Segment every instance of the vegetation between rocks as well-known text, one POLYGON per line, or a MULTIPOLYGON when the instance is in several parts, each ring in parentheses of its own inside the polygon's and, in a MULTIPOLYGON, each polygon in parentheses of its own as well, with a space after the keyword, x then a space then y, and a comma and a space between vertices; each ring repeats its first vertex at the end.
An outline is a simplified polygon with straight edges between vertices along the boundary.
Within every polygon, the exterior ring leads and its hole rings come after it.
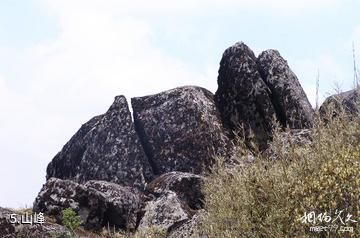
MULTIPOLYGON (((316 235, 323 237, 359 237, 360 233, 359 219, 360 213, 360 120, 351 120, 343 113, 336 118, 332 118, 333 113, 328 113, 326 123, 318 118, 312 132, 312 142, 304 145, 282 140, 280 129, 276 131, 271 147, 277 158, 276 160, 270 159, 262 154, 255 155, 258 159, 250 166, 229 170, 219 162, 214 168, 213 174, 206 181, 204 187, 207 211, 198 229, 198 235, 205 234, 211 237, 312 237, 316 235), (338 225, 337 231, 323 231, 318 233, 309 230, 315 226, 329 226, 338 225), (315 222, 302 223, 304 214, 311 213, 316 214, 315 222), (340 227, 353 227, 353 232, 347 232, 341 231, 340 227), (342 210, 341 217, 345 224, 342 224, 341 219, 334 220, 342 210), (346 221, 347 215, 351 215, 350 220, 346 221)), ((239 162, 248 155, 253 153, 240 145, 238 158, 239 162)))

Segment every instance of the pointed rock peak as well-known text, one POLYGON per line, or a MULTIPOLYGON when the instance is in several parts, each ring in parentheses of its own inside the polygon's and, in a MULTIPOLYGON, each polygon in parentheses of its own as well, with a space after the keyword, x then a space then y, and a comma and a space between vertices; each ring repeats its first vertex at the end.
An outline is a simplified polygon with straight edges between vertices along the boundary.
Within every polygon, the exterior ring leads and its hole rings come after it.
POLYGON ((123 110, 124 108, 128 108, 128 104, 126 99, 125 96, 121 95, 117 96, 116 96, 112 105, 110 106, 109 111, 114 110, 118 110, 116 109, 121 110, 119 109, 123 110))
POLYGON ((62 179, 70 179, 80 183, 83 183, 90 180, 102 180, 117 183, 123 185, 143 188, 146 182, 150 181, 153 176, 152 170, 147 158, 142 147, 138 136, 136 133, 127 102, 124 96, 117 96, 114 102, 106 113, 100 116, 94 118, 82 126, 78 131, 54 158, 47 168, 47 179, 54 177, 62 179))
POLYGON ((226 49, 224 53, 223 57, 227 55, 235 55, 238 57, 244 56, 248 56, 253 59, 256 60, 256 57, 254 53, 245 43, 241 41, 236 43, 232 46, 226 49))
MULTIPOLYGON (((287 61, 283 58, 278 50, 273 49, 269 49, 264 51, 258 56, 258 61, 260 64, 266 62, 264 63, 271 64, 275 64, 279 65, 280 64, 285 66, 288 67, 288 65, 287 61)), ((260 71, 261 73, 261 69, 260 67, 260 71)))
POLYGON ((268 56, 273 57, 280 57, 282 58, 278 50, 273 49, 269 49, 264 51, 258 56, 260 57, 268 55, 268 56))

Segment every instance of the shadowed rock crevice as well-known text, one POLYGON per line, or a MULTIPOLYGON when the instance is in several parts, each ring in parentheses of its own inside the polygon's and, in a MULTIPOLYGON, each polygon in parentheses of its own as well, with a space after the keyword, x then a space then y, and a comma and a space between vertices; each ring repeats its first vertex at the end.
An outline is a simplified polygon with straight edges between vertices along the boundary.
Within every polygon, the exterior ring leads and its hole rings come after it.
POLYGON ((139 140, 143 149, 147 159, 151 167, 154 174, 154 176, 160 175, 159 169, 158 168, 155 162, 153 161, 154 155, 149 144, 145 142, 148 140, 146 139, 148 139, 146 135, 143 127, 141 126, 136 114, 134 113, 133 112, 134 123, 134 127, 137 134, 139 138, 139 140))
POLYGON ((286 113, 283 107, 282 106, 283 103, 280 103, 280 99, 279 101, 280 96, 277 92, 272 84, 269 84, 267 80, 265 80, 263 79, 266 79, 266 76, 263 70, 258 66, 258 69, 261 76, 262 77, 265 84, 269 87, 270 91, 269 95, 270 97, 270 99, 275 111, 277 121, 279 122, 281 126, 286 127, 287 127, 287 120, 286 113))

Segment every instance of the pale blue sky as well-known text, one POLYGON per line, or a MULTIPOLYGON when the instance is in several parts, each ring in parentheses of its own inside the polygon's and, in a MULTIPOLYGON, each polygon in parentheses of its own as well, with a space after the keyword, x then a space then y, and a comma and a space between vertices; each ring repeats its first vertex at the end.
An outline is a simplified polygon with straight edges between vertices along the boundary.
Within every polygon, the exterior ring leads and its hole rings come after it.
POLYGON ((175 1, 155 0, 151 1, 97 0, 1 0, 0 5, 0 190, 0 206, 18 207, 31 206, 34 198, 45 181, 45 170, 48 163, 83 123, 95 115, 106 111, 115 95, 124 94, 128 98, 157 92, 174 87, 191 84, 202 86, 215 92, 218 66, 223 50, 238 41, 244 41, 258 54, 263 50, 271 48, 279 50, 298 76, 311 102, 315 103, 315 79, 318 68, 320 72, 321 100, 332 90, 335 81, 339 82, 343 90, 350 89, 353 80, 352 41, 360 56, 360 1, 352 0, 270 0, 221 0, 175 1))

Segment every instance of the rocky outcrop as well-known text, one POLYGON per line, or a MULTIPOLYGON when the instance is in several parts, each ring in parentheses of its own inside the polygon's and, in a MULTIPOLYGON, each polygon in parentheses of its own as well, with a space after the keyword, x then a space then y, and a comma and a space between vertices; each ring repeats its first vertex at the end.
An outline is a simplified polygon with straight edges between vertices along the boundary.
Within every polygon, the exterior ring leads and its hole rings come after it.
MULTIPOLYGON (((133 121, 125 97, 119 95, 106 113, 95 117, 83 125, 48 165, 46 182, 35 201, 34 210, 56 218, 60 224, 63 210, 70 207, 79 214, 86 229, 99 229, 107 225, 128 231, 144 231, 152 227, 166 231, 170 237, 187 237, 194 235, 196 223, 200 221, 199 215, 204 207, 204 196, 200 188, 217 155, 224 159, 226 168, 232 169, 236 166, 246 166, 254 161, 255 157, 252 153, 236 155, 237 151, 247 147, 265 152, 270 151, 270 156, 277 156, 276 151, 269 148, 268 143, 273 137, 274 122, 290 129, 281 133, 284 146, 293 143, 308 143, 309 130, 303 130, 312 126, 314 113, 296 76, 278 52, 274 50, 267 50, 257 58, 248 46, 243 43, 238 43, 226 49, 221 60, 218 79, 218 89, 215 95, 203 88, 194 86, 185 86, 148 96, 132 98, 133 121), (231 147, 240 139, 246 138, 244 146, 231 147)), ((0 217, 0 228, 9 233, 7 229, 12 229, 7 222, 0 217)), ((344 104, 359 96, 344 96, 344 104)))
POLYGON ((101 180, 108 181, 128 186, 135 186, 139 188, 143 188, 147 182, 152 179, 152 171, 134 128, 129 109, 125 97, 119 95, 105 114, 95 117, 85 124, 79 130, 55 157, 48 166, 47 171, 47 179, 54 177, 62 179, 70 179, 74 181, 82 183, 91 180, 101 180))
POLYGON ((92 229, 98 229, 108 224, 125 230, 135 230, 137 219, 137 213, 141 205, 141 192, 134 188, 120 186, 120 185, 104 181, 89 181, 83 185, 69 180, 64 180, 51 178, 46 183, 35 200, 33 210, 36 212, 41 212, 56 217, 59 223, 61 223, 62 211, 67 208, 71 208, 79 214, 85 228, 92 229))
POLYGON ((335 117, 342 113, 342 112, 349 116, 351 118, 359 118, 360 116, 360 88, 359 88, 357 89, 356 89, 341 93, 328 97, 321 106, 319 110, 321 118, 324 120, 328 120, 329 118, 327 117, 335 117))
POLYGON ((263 150, 267 148, 267 143, 272 137, 273 122, 279 121, 282 126, 297 129, 309 128, 313 125, 314 112, 296 76, 291 70, 287 63, 276 50, 269 50, 265 51, 257 58, 248 46, 241 42, 230 47, 225 51, 221 60, 218 79, 218 89, 215 95, 215 100, 219 109, 225 127, 233 131, 250 141, 255 142, 259 149, 263 150))
POLYGON ((300 129, 309 128, 312 126, 314 118, 314 111, 298 79, 286 62, 281 56, 279 52, 275 50, 267 50, 260 54, 257 60, 258 68, 264 82, 270 88, 271 92, 270 94, 271 100, 276 112, 277 118, 284 127, 288 127, 292 129, 300 129))
POLYGON ((265 147, 270 137, 272 129, 272 121, 276 116, 275 110, 270 97, 271 91, 261 77, 257 67, 257 60, 251 49, 243 43, 237 43, 225 51, 221 60, 218 78, 218 89, 215 95, 215 100, 225 126, 231 130, 244 130, 239 132, 249 139, 254 139, 256 143, 260 144, 260 147, 265 147))
POLYGON ((213 94, 205 89, 198 87, 187 86, 178 88, 150 96, 140 97, 131 99, 134 113, 134 122, 138 133, 142 141, 146 153, 149 159, 155 174, 159 175, 167 172, 176 171, 189 172, 197 174, 201 173, 212 164, 215 155, 225 155, 228 141, 213 99, 213 94))

